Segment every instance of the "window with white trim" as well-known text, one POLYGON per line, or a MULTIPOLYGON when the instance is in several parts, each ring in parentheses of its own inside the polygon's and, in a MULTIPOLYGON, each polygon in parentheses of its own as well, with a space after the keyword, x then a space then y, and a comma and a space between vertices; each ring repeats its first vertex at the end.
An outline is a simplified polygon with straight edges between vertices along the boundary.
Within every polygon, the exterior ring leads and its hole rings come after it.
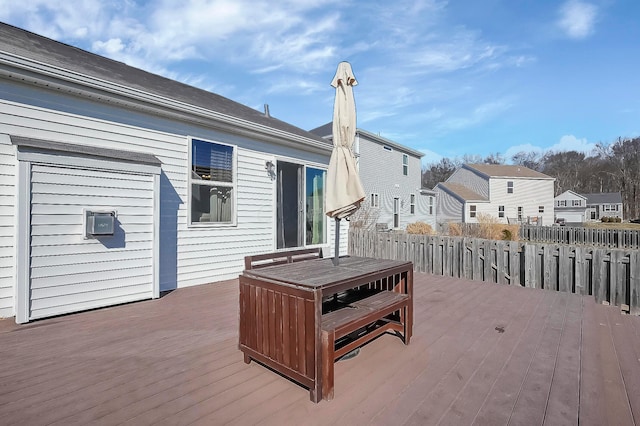
POLYGON ((505 206, 501 205, 503 206, 498 206, 498 217, 500 218, 504 218, 505 214, 505 206))
POLYGON ((416 197, 415 194, 410 194, 410 214, 415 214, 415 201, 416 197))
POLYGON ((430 196, 429 199, 429 214, 432 215, 433 215, 434 197, 430 196))
POLYGON ((190 197, 189 210, 190 224, 232 225, 236 223, 236 210, 235 206, 236 190, 236 150, 234 146, 214 142, 210 142, 197 139, 191 139, 190 150, 190 166, 191 170, 189 178, 190 186, 190 197))
POLYGON ((375 193, 371 193, 373 194, 370 194, 370 203, 371 207, 375 207, 375 208, 379 207, 379 194, 375 193))
POLYGON ((477 206, 475 205, 470 205, 470 216, 471 218, 475 218, 477 213, 477 206))
POLYGON ((403 168, 403 175, 406 176, 408 175, 408 156, 407 154, 403 154, 402 158, 403 168))
POLYGON ((572 206, 576 207, 577 206, 581 206, 582 202, 582 200, 578 200, 580 199, 576 200, 572 200, 572 206))
POLYGON ((517 217, 518 221, 522 221, 523 217, 523 207, 519 206, 517 209, 517 217))
POLYGON ((539 213, 544 213, 544 206, 539 206, 539 213))
POLYGON ((512 194, 514 191, 514 182, 512 181, 508 181, 507 184, 507 192, 508 194, 512 194))

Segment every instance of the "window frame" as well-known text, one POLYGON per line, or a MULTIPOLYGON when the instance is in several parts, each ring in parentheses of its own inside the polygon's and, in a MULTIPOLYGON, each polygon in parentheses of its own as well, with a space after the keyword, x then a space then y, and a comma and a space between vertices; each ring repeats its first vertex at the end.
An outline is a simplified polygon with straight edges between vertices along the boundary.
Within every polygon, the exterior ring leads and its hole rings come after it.
POLYGON ((237 180, 238 172, 238 145, 197 137, 188 136, 188 163, 187 196, 187 228, 220 228, 237 227, 237 221, 238 211, 237 207, 238 193, 238 184, 237 180), (216 181, 197 181, 192 178, 193 168, 193 145, 194 141, 229 147, 232 148, 233 153, 232 158, 232 183, 216 181), (195 222, 191 221, 193 204, 192 198, 193 196, 193 185, 211 186, 209 187, 220 186, 230 188, 232 192, 231 218, 231 222, 195 222))
POLYGON ((370 196, 370 207, 375 208, 379 208, 379 194, 377 193, 371 193, 370 196))
POLYGON ((415 215, 416 199, 416 195, 413 193, 411 193, 410 196, 410 214, 415 215))
POLYGON ((514 192, 514 181, 507 181, 507 194, 513 194, 514 192))
POLYGON ((524 216, 524 210, 522 206, 518 206, 517 209, 517 219, 518 221, 522 221, 524 216))
POLYGON ((408 176, 408 167, 409 163, 408 156, 407 154, 402 154, 403 176, 408 176))
POLYGON ((476 218, 477 216, 477 205, 473 204, 475 205, 469 205, 469 217, 472 218, 476 218))
POLYGON ((429 196, 429 215, 433 215, 434 199, 434 197, 433 196, 429 196))
POLYGON ((505 216, 505 206, 503 205, 499 205, 498 208, 498 217, 500 218, 504 218, 505 216))
POLYGON ((540 213, 544 213, 544 205, 539 205, 538 208, 538 212, 540 213))

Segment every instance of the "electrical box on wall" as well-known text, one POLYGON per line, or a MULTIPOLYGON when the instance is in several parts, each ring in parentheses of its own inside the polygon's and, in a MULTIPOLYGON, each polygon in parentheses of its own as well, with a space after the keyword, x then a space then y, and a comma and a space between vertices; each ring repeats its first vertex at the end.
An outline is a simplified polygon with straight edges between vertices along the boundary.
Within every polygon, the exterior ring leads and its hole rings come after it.
POLYGON ((84 213, 85 225, 85 238, 92 238, 100 236, 105 236, 114 235, 115 229, 115 225, 116 211, 98 211, 85 209, 84 213))

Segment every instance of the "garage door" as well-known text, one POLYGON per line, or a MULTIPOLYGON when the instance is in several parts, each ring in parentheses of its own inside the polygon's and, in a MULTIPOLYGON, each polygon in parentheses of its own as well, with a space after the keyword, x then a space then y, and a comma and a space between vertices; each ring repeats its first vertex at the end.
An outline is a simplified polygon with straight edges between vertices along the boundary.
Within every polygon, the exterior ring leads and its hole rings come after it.
POLYGON ((28 318, 34 319, 138 300, 152 298, 154 286, 154 179, 152 175, 128 174, 123 172, 39 164, 33 164, 31 168, 29 307, 28 318), (85 237, 84 213, 86 209, 116 211, 114 234, 92 238, 85 237))

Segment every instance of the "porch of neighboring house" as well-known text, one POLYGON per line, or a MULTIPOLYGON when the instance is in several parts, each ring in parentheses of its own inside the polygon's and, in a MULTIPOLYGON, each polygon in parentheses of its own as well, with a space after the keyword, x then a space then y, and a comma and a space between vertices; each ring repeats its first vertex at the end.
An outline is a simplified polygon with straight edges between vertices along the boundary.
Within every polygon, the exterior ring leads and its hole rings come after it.
POLYGON ((158 299, 52 318, 18 326, 11 318, 0 322, 0 425, 86 424, 204 424, 414 424, 487 425, 512 424, 639 424, 640 418, 640 317, 619 314, 619 308, 595 304, 592 297, 476 282, 418 273, 414 276, 414 331, 410 346, 387 334, 366 345, 356 357, 335 365, 335 400, 312 404, 307 390, 254 362, 246 365, 238 348, 238 280, 176 290, 158 299))

